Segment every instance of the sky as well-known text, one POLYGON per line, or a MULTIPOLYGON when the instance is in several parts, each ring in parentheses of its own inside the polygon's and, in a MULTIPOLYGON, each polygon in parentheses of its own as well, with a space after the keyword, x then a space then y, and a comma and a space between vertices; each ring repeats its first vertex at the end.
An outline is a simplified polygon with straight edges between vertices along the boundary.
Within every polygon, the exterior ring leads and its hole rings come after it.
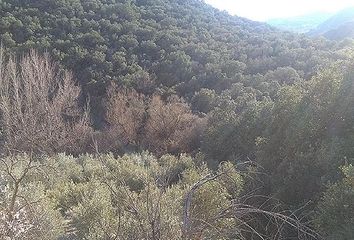
POLYGON ((205 2, 210 4, 219 9, 228 11, 230 14, 248 18, 257 21, 264 21, 275 18, 281 18, 299 16, 315 12, 325 12, 330 13, 338 11, 350 6, 354 6, 354 0, 205 0, 205 2))

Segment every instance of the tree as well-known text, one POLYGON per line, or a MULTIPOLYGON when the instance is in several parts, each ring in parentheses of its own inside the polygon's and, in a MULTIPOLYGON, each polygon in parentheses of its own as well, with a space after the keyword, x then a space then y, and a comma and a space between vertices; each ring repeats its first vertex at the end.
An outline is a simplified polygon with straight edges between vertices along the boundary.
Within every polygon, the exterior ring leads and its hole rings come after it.
POLYGON ((203 113, 207 113, 211 111, 214 107, 216 96, 216 95, 215 91, 208 89, 204 89, 204 88, 199 91, 195 93, 191 101, 192 103, 193 110, 202 112, 203 113))
POLYGON ((103 144, 103 139, 105 142, 104 146, 99 146, 99 150, 110 151, 115 151, 130 145, 135 147, 140 145, 141 132, 142 130, 146 113, 146 109, 145 96, 138 93, 134 90, 125 89, 112 86, 108 91, 106 103, 106 117, 105 119, 108 125, 104 136, 99 144, 103 144))
POLYGON ((354 228, 353 230, 354 221, 354 167, 351 165, 341 167, 344 177, 342 180, 334 184, 330 185, 326 192, 324 194, 318 206, 315 221, 317 228, 329 239, 335 239, 342 240, 351 239, 354 235, 354 228))
POLYGON ((209 164, 214 167, 218 166, 220 162, 227 161, 235 162, 242 161, 255 160, 256 140, 261 134, 262 130, 269 115, 273 103, 270 99, 262 97, 262 100, 257 100, 258 96, 257 91, 252 88, 245 88, 240 84, 235 84, 232 88, 223 92, 217 99, 215 104, 216 106, 208 115, 208 122, 203 137, 202 150, 206 155, 209 164))
POLYGON ((198 148, 199 142, 199 137, 201 133, 201 129, 203 124, 203 120, 192 113, 189 106, 181 98, 174 96, 169 97, 165 103, 160 96, 154 95, 152 98, 147 112, 148 116, 145 128, 145 133, 144 144, 149 150, 158 154, 169 153, 190 152, 198 148))
POLYGON ((317 199, 327 182, 336 180, 339 176, 338 167, 342 165, 345 157, 349 158, 354 154, 350 144, 353 138, 352 105, 352 101, 354 92, 352 87, 353 77, 351 68, 341 61, 328 68, 321 71, 310 81, 305 84, 296 84, 290 87, 283 87, 278 93, 278 97, 263 135, 258 139, 257 148, 257 160, 266 170, 270 175, 271 192, 286 203, 298 206, 307 201, 317 199))
POLYGON ((32 51, 18 60, 12 54, 7 61, 2 53, 0 64, 0 108, 5 150, 14 151, 20 151, 40 153, 49 153, 64 151, 75 153, 83 151, 87 143, 91 129, 89 125, 88 115, 79 108, 80 87, 76 86, 71 73, 67 71, 60 70, 58 65, 52 62, 47 54, 40 56, 36 51, 32 51))

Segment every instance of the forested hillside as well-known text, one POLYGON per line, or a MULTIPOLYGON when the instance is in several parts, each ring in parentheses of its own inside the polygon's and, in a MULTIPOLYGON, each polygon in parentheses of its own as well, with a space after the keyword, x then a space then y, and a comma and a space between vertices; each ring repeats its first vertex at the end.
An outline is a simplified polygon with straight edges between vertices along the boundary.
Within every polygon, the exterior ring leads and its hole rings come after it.
POLYGON ((189 96, 203 87, 220 91, 230 87, 233 83, 242 82, 244 76, 259 74, 263 75, 272 70, 283 67, 293 67, 301 77, 308 79, 316 70, 319 65, 326 63, 326 59, 336 57, 329 51, 338 49, 335 43, 318 40, 311 41, 305 38, 277 31, 264 24, 230 16, 196 0, 190 1, 151 1, 147 0, 127 1, 106 1, 102 0, 82 1, 78 0, 1 1, 1 37, 4 45, 17 53, 32 48, 49 51, 54 58, 73 70, 83 86, 88 87, 94 93, 101 90, 109 81, 140 88, 144 85, 139 82, 149 78, 150 87, 163 86, 173 88, 180 94, 189 96))
POLYGON ((279 31, 268 25, 229 15, 197 0, 0 0, 0 35, 2 42, 0 61, 0 118, 1 122, 0 191, 0 239, 59 240, 102 239, 255 239, 351 239, 354 234, 354 184, 353 180, 354 146, 354 40, 332 41, 279 31))

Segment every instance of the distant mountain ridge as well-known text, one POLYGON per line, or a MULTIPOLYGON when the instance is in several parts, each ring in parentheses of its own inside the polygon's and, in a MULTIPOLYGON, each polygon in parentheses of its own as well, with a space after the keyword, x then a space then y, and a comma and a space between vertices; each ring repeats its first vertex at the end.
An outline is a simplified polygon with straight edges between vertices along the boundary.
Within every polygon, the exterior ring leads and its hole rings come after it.
POLYGON ((334 30, 344 24, 354 21, 354 7, 350 7, 352 8, 347 8, 337 13, 326 21, 320 24, 317 28, 312 30, 311 33, 315 35, 324 34, 329 31, 334 30))
POLYGON ((332 13, 318 12, 314 12, 316 13, 312 13, 304 15, 293 17, 287 18, 283 18, 271 19, 267 21, 268 24, 279 29, 289 31, 300 33, 306 33, 315 28, 322 23, 328 19, 333 15, 332 13))
POLYGON ((343 10, 339 12, 321 24, 316 28, 310 31, 309 34, 311 36, 324 36, 329 39, 334 40, 340 40, 348 37, 353 39, 354 35, 354 7, 350 7, 343 10))
POLYGON ((324 36, 328 39, 333 40, 341 40, 347 38, 354 38, 354 21, 350 22, 348 22, 344 24, 343 24, 337 28, 329 31, 322 35, 324 36))
POLYGON ((281 19, 272 19, 267 21, 266 23, 281 30, 289 31, 299 33, 304 33, 310 36, 314 37, 323 36, 330 40, 342 40, 346 38, 354 38, 354 6, 342 10, 334 14, 318 12, 296 17, 285 18, 281 19))

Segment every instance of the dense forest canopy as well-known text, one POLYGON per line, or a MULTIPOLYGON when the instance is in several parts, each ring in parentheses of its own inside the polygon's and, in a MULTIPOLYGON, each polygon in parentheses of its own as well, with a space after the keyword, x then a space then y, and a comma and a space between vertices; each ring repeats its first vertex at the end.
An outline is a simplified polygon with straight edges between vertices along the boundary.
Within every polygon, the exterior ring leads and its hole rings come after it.
POLYGON ((314 74, 318 67, 327 63, 326 59, 330 60, 340 58, 335 52, 344 46, 340 44, 322 39, 310 40, 303 36, 281 32, 263 24, 236 17, 232 17, 209 6, 200 1, 151 1, 147 0, 125 1, 110 1, 98 0, 82 1, 78 0, 12 1, 2 0, 1 5, 1 19, 0 32, 3 43, 13 51, 20 52, 32 48, 49 51, 53 57, 67 67, 73 70, 83 86, 88 87, 93 94, 99 93, 110 81, 138 88, 144 88, 142 82, 150 80, 146 87, 166 87, 174 89, 182 96, 189 96, 202 88, 210 88, 220 91, 230 87, 233 83, 242 82, 244 77, 259 74, 264 75, 269 71, 275 71, 279 68, 291 67, 303 78, 307 79, 314 74))
POLYGON ((354 234, 354 190, 353 175, 354 151, 354 40, 333 41, 280 31, 265 24, 229 15, 197 0, 0 0, 0 36, 2 43, 0 62, 0 99, 1 141, 0 176, 0 235, 12 239, 294 239, 351 239, 354 234))

